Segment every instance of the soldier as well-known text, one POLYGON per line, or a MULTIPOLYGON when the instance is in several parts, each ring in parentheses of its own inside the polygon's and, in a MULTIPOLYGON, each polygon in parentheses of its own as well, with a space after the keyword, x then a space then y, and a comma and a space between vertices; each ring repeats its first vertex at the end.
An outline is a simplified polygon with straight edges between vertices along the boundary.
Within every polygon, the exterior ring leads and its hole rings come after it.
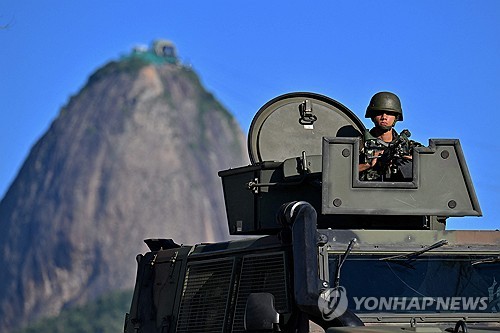
POLYGON ((360 180, 379 181, 411 181, 412 177, 412 159, 413 147, 422 145, 409 139, 411 133, 407 130, 403 130, 399 135, 394 129, 396 122, 403 120, 403 116, 400 99, 396 95, 390 92, 378 92, 371 99, 366 111, 365 118, 371 118, 375 126, 369 131, 364 132, 363 145, 361 149, 359 169, 360 175, 360 180))

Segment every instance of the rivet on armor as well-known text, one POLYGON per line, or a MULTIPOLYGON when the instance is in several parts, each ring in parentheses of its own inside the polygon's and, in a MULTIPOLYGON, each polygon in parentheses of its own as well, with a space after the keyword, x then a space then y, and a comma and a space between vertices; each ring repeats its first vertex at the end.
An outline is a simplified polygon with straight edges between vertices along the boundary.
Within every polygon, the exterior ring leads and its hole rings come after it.
POLYGON ((454 209, 457 205, 456 201, 452 200, 451 199, 448 203, 448 207, 451 209, 454 209))
POLYGON ((334 198, 333 204, 335 207, 339 207, 343 204, 342 203, 341 199, 337 198, 335 200, 334 198))
POLYGON ((342 156, 346 157, 350 156, 350 150, 346 148, 342 150, 342 156))
POLYGON ((441 153, 441 157, 444 159, 447 159, 449 156, 449 152, 447 150, 443 150, 441 153))

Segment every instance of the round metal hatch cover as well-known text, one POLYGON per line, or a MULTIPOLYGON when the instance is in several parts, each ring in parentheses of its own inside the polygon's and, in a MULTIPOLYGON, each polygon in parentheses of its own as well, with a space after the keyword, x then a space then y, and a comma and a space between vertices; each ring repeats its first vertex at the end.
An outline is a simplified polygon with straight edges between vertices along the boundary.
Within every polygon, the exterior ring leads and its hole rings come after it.
POLYGON ((322 137, 358 137, 364 132, 365 128, 359 118, 350 111, 347 107, 336 101, 323 95, 307 92, 296 92, 278 96, 262 106, 253 119, 250 128, 248 138, 248 146, 250 161, 254 164, 265 161, 276 161, 281 162, 289 158, 301 156, 303 151, 308 155, 321 155, 322 149, 322 137))

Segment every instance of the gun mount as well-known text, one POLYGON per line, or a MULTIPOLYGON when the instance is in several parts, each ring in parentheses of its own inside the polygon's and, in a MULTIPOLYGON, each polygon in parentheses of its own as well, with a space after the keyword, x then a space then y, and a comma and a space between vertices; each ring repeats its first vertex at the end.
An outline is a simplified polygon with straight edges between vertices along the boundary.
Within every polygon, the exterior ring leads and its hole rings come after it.
POLYGON ((360 181, 358 171, 361 136, 365 129, 362 123, 347 107, 327 97, 310 93, 294 93, 277 97, 262 107, 255 117, 250 128, 248 144, 252 165, 220 172, 224 189, 230 234, 266 234, 280 231, 281 227, 275 217, 280 206, 286 202, 306 200, 319 212, 318 223, 321 228, 444 229, 445 217, 458 216, 480 216, 481 212, 459 141, 430 139, 428 147, 415 147, 413 158, 412 177, 404 182, 360 181))
POLYGON ((419 331, 444 333, 500 331, 500 287, 500 231, 444 231, 446 216, 480 216, 481 212, 459 141, 455 139, 430 139, 428 147, 417 147, 413 150, 411 176, 406 181, 360 181, 358 169, 363 124, 347 107, 325 96, 302 92, 280 96, 263 105, 252 122, 248 142, 251 165, 220 171, 226 203, 229 231, 232 235, 260 235, 264 236, 210 244, 178 245, 171 240, 146 240, 151 251, 138 257, 137 279, 130 311, 125 320, 125 333, 206 332, 311 332, 310 323, 315 323, 318 332, 384 332, 419 331))

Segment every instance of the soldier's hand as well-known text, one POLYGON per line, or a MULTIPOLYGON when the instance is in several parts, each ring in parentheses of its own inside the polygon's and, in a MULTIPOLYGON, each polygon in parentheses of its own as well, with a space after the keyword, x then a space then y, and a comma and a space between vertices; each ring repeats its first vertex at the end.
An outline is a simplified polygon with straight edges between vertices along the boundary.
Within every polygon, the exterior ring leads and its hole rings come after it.
POLYGON ((377 163, 379 158, 383 153, 385 151, 377 151, 373 153, 373 155, 366 165, 367 166, 363 169, 365 170, 373 168, 377 163))
POLYGON ((366 163, 359 164, 359 169, 358 167, 359 172, 361 172, 372 168, 376 165, 379 158, 380 157, 381 157, 384 151, 382 149, 381 151, 377 151, 373 152, 373 154, 366 163))
POLYGON ((384 151, 382 150, 380 151, 378 151, 374 152, 373 157, 370 162, 370 168, 373 168, 377 163, 379 158, 383 153, 384 151))

